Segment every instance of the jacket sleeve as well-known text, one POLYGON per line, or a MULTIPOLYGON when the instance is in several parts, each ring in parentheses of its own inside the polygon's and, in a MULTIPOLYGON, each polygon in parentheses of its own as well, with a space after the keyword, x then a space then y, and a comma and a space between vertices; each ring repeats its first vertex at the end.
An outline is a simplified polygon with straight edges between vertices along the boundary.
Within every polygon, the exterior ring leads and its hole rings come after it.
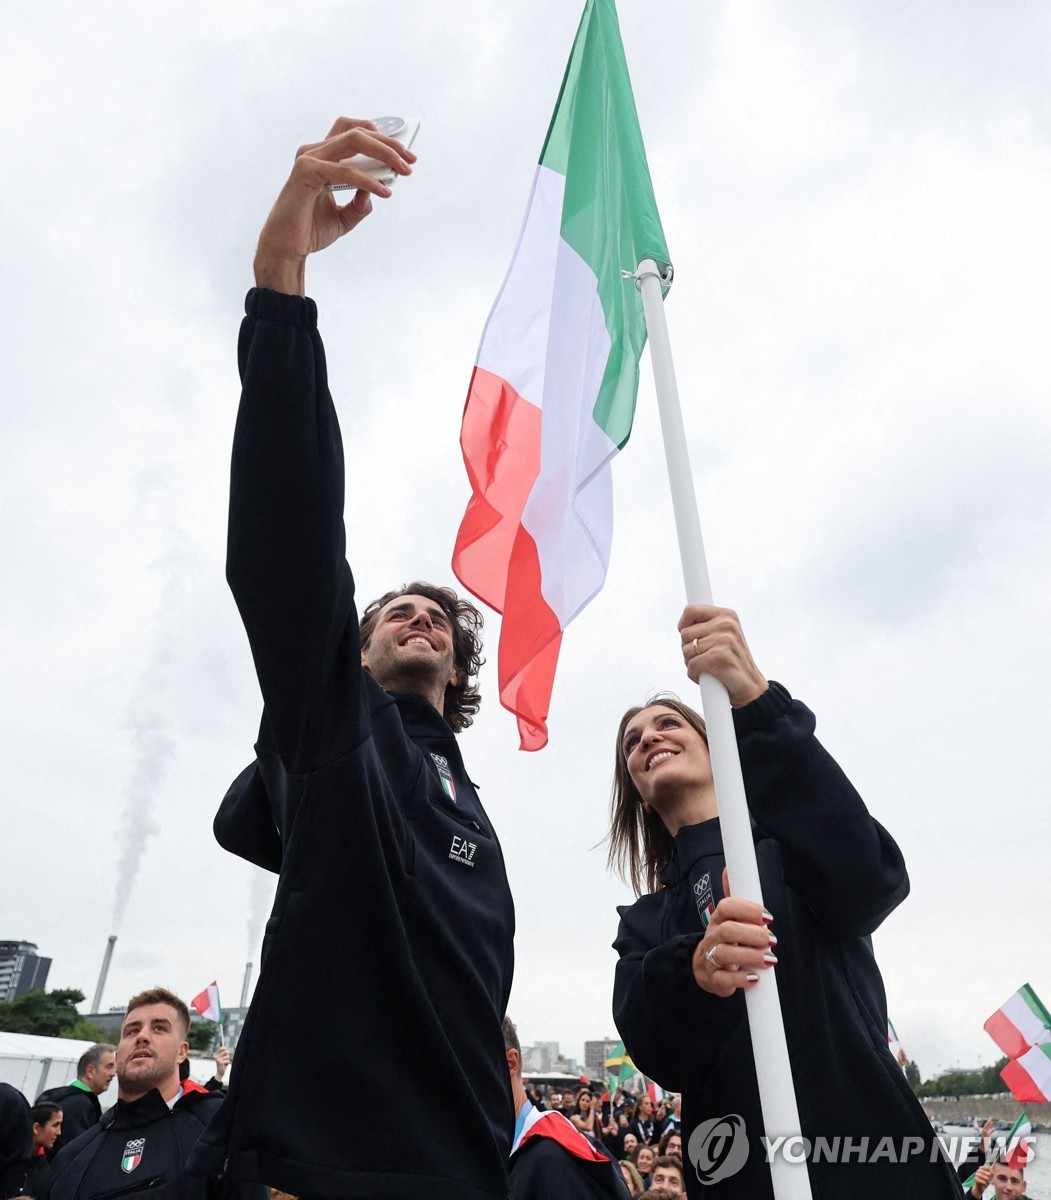
POLYGON ((253 762, 233 782, 227 792, 213 821, 213 833, 218 843, 225 849, 266 870, 280 874, 283 854, 282 839, 257 762, 253 762))
POLYGON ((756 702, 734 712, 746 794, 751 814, 762 831, 779 843, 786 883, 804 899, 822 925, 844 936, 868 936, 909 893, 909 881, 901 851, 888 833, 871 815, 849 780, 814 735, 816 723, 813 713, 778 684, 774 683, 756 702))
POLYGON ((619 955, 614 984, 614 1021, 636 1067, 668 1089, 682 1092, 702 1077, 710 1054, 720 1052, 744 1019, 743 996, 717 997, 698 987, 692 971, 692 953, 703 935, 697 932, 675 936, 660 945, 651 944, 637 905, 620 909, 621 921, 614 947, 619 955))
POLYGON ((317 328, 317 307, 308 299, 255 288, 249 292, 238 347, 242 389, 232 455, 227 575, 248 635, 266 708, 268 727, 286 771, 302 774, 335 759, 361 742, 365 715, 352 576, 345 557, 343 453, 338 423, 328 387, 324 351, 317 328))

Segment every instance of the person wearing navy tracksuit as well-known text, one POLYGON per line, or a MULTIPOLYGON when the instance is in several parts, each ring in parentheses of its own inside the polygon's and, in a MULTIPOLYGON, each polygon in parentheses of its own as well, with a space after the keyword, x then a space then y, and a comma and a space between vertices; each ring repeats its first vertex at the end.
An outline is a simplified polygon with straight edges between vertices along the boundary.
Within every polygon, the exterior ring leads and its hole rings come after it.
POLYGON ((462 759, 455 733, 468 725, 478 702, 471 677, 479 666, 478 613, 448 590, 417 583, 387 595, 359 615, 345 549, 343 451, 313 302, 304 296, 304 257, 334 240, 368 214, 370 198, 390 191, 344 160, 361 151, 387 160, 403 175, 414 156, 364 123, 340 120, 326 140, 303 149, 261 235, 239 346, 242 393, 234 440, 227 573, 250 641, 265 706, 253 761, 233 783, 216 817, 215 832, 224 847, 280 875, 264 943, 261 976, 240 1039, 228 1097, 196 1148, 195 1170, 256 1181, 314 1200, 350 1196, 493 1200, 507 1196, 506 1167, 514 1121, 500 1026, 512 980, 514 915, 501 848, 462 759), (372 1089, 383 1078, 400 1082, 402 1121, 357 1128, 342 1109, 316 1099, 372 1089), (324 1049, 305 1066, 294 1050, 308 1030, 324 1049), (337 181, 359 189, 351 203, 339 208, 327 187, 337 181))

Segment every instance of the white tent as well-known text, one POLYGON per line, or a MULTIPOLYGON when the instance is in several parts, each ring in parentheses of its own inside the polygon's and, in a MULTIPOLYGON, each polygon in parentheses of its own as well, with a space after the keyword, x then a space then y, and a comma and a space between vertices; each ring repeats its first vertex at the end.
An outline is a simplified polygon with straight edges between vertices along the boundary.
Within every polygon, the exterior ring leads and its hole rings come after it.
MULTIPOLYGON (((92 1042, 35 1035, 0 1032, 0 1080, 16 1087, 32 1102, 45 1089, 63 1085, 75 1078, 77 1061, 92 1042)), ((114 1102, 116 1095, 115 1086, 103 1099, 104 1106, 114 1102)))
MULTIPOLYGON (((76 1078, 77 1064, 82 1054, 91 1046, 93 1042, 37 1035, 0 1032, 0 1081, 10 1084, 21 1091, 31 1103, 46 1089, 62 1086, 76 1078)), ((214 1058, 191 1058, 191 1078, 202 1085, 215 1074, 214 1058)), ((100 1099, 104 1111, 117 1101, 117 1085, 115 1079, 108 1090, 100 1099)))

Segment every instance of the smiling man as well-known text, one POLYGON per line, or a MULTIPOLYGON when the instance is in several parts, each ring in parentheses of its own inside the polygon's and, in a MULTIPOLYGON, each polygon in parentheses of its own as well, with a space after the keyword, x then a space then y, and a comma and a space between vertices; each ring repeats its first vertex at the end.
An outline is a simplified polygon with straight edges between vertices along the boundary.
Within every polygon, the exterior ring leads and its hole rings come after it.
MULTIPOLYGON (((359 613, 345 550, 343 449, 313 302, 305 297, 305 259, 353 228, 389 189, 346 160, 364 153, 407 175, 415 156, 365 122, 340 119, 325 140, 304 147, 261 233, 239 346, 242 391, 233 448, 227 574, 250 641, 264 704, 255 760, 234 782, 216 817, 215 834, 226 849, 281 875, 263 949, 261 976, 240 1039, 229 1097, 195 1151, 195 1170, 265 1183, 308 1200, 341 1200, 346 1196, 479 1200, 503 1198, 514 1116, 500 1028, 512 977, 513 910, 500 845, 462 760, 456 734, 470 725, 479 703, 475 680, 481 661, 480 613, 448 589, 416 581, 386 594, 359 613), (397 1122, 349 1122, 339 1109, 318 1113, 317 1096, 371 1092, 379 1079, 419 1080, 421 1071, 438 1085, 408 1088, 397 1122), (325 1053, 306 1062, 291 1052, 319 1004, 339 1017, 324 1024, 325 1053), (332 198, 331 183, 359 189, 343 208, 332 198)), ((400 502, 411 512, 418 498, 401 483, 382 497, 360 495, 364 521, 400 502)), ((393 407, 388 417, 393 432, 402 416, 393 407)))
POLYGON ((124 1200, 147 1195, 157 1200, 209 1200, 237 1196, 245 1200, 262 1200, 264 1189, 233 1188, 224 1183, 187 1177, 185 1161, 205 1126, 221 1104, 221 1098, 189 1080, 181 1082, 178 1067, 186 1057, 189 1014, 184 1001, 166 989, 156 988, 138 994, 129 1001, 116 1054, 118 1101, 96 1125, 69 1144, 57 1155, 49 1195, 43 1192, 37 1200, 89 1200, 118 1195, 124 1200))
POLYGON ((983 1197, 991 1183, 995 1192, 995 1200, 1020 1200, 1026 1193, 1026 1181, 1024 1177, 1024 1168, 1020 1165, 1010 1165, 1001 1154, 990 1164, 980 1167, 975 1175, 975 1182, 965 1196, 983 1197))

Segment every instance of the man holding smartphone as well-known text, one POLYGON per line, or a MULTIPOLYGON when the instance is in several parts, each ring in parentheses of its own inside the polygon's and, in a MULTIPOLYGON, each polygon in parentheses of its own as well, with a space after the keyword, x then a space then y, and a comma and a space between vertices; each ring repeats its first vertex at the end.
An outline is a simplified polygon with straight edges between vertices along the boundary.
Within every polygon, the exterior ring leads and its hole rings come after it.
POLYGON ((361 166, 360 154, 406 176, 416 156, 368 122, 340 119, 325 140, 303 147, 261 233, 239 346, 242 392, 233 449, 227 574, 248 634, 265 705, 254 761, 234 782, 216 818, 216 836, 226 848, 281 875, 263 947, 263 970, 240 1040, 229 1096, 196 1148, 195 1170, 265 1183, 308 1200, 338 1200, 349 1195, 440 1200, 503 1200, 514 1115, 500 1029, 512 975, 514 916, 500 845, 461 760, 456 736, 478 709, 479 613, 449 590, 418 582, 388 593, 359 615, 345 553, 343 453, 313 302, 305 297, 305 260, 354 228, 391 189, 361 166), (408 1081, 398 1123, 359 1122, 331 1097, 371 1091, 381 1079, 408 1081), (305 1061, 294 1050, 314 1023, 322 1052, 305 1061), (355 189, 345 207, 333 199, 332 187, 355 189))

